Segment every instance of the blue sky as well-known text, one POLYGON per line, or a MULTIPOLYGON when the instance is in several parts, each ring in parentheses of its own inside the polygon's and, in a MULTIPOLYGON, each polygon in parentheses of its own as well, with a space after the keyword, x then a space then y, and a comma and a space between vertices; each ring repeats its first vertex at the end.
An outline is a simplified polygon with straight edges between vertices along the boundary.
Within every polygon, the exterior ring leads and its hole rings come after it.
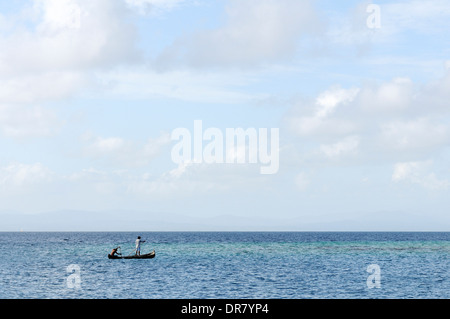
MULTIPOLYGON (((0 8, 0 211, 10 216, 70 210, 96 213, 112 211, 135 212, 137 229, 152 228, 138 221, 156 219, 169 223, 175 214, 199 221, 229 215, 229 230, 247 229, 239 220, 260 220, 263 229, 288 229, 279 225, 293 225, 291 230, 405 230, 405 221, 410 230, 446 230, 450 227, 449 204, 450 173, 449 169, 450 27, 450 4, 446 0, 412 1, 246 0, 33 0, 1 2, 0 8), (171 132, 180 126, 193 130, 194 120, 202 120, 204 127, 231 128, 280 128, 280 169, 276 175, 260 175, 258 165, 238 165, 202 164, 178 166, 171 159, 171 132), (367 21, 371 14, 367 9, 373 3, 380 8, 380 28, 369 28, 367 21)), ((120 230, 119 221, 113 228, 120 230)))

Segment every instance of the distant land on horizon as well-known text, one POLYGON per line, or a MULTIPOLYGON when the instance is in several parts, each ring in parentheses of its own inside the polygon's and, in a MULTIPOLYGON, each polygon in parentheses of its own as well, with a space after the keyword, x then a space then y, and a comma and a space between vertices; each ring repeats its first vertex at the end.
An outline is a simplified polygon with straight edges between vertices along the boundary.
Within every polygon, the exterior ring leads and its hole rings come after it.
POLYGON ((435 221, 425 216, 408 216, 407 220, 401 213, 388 212, 375 214, 365 214, 356 219, 312 221, 306 222, 298 218, 287 218, 279 219, 262 217, 258 218, 230 214, 205 217, 192 217, 187 214, 176 214, 127 211, 105 211, 97 212, 68 210, 60 211, 28 214, 17 212, 0 212, 0 231, 105 231, 441 231, 445 232, 450 231, 450 222, 435 221), (386 215, 390 216, 389 223, 386 223, 386 215))

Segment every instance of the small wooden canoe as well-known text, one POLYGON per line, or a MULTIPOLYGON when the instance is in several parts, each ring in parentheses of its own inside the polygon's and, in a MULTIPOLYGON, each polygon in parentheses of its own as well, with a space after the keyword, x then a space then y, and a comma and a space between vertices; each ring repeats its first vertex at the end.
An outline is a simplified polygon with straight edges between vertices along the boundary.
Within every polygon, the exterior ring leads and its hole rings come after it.
POLYGON ((120 256, 116 255, 112 256, 111 254, 108 254, 108 258, 111 259, 150 259, 155 257, 155 251, 152 251, 151 253, 140 255, 139 255, 120 256))

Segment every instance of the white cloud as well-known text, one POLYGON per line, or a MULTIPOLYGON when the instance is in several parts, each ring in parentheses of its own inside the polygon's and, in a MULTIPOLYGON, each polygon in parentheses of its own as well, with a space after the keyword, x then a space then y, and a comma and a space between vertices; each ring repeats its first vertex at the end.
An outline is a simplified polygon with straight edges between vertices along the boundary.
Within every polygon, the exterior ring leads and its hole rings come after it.
POLYGON ((361 89, 356 103, 360 104, 363 109, 373 113, 378 112, 387 112, 404 111, 410 106, 414 98, 414 91, 415 93, 413 82, 408 78, 396 78, 389 82, 382 83, 378 85, 368 85, 361 89))
POLYGON ((134 42, 136 37, 133 25, 126 22, 126 11, 119 1, 96 0, 92 1, 82 0, 35 0, 32 8, 33 16, 38 21, 32 21, 30 16, 26 16, 18 21, 23 27, 14 29, 12 34, 0 36, 0 46, 5 49, 0 52, 0 65, 2 73, 14 75, 56 71, 69 71, 99 67, 106 67, 129 61, 137 56, 134 42))
POLYGON ((269 177, 259 174, 259 168, 254 165, 248 164, 232 165, 234 164, 212 164, 188 162, 179 164, 176 168, 170 170, 160 175, 155 176, 148 174, 144 174, 132 178, 127 181, 127 192, 135 195, 141 197, 160 199, 161 198, 190 198, 199 196, 202 197, 206 194, 224 195, 226 193, 242 194, 251 190, 255 190, 271 186, 265 183, 269 177))
POLYGON ((450 136, 446 125, 434 122, 426 118, 413 119, 415 120, 389 122, 381 125, 381 143, 389 149, 399 151, 424 151, 439 147, 449 142, 450 136))
POLYGON ((445 67, 447 71, 450 71, 450 60, 448 60, 444 62, 445 67))
POLYGON ((24 138, 46 136, 50 136, 56 133, 63 123, 59 120, 55 112, 46 109, 38 106, 31 107, 20 105, 0 105, 0 131, 4 136, 8 137, 21 139, 24 138))
MULTIPOLYGON (((370 42, 379 38, 380 32, 384 29, 372 29, 367 26, 367 19, 373 13, 368 13, 367 9, 370 2, 367 1, 359 3, 348 12, 342 15, 342 11, 330 12, 329 15, 330 26, 327 31, 327 37, 328 43, 343 45, 355 45, 362 48, 370 42)), ((381 20, 383 23, 383 15, 381 15, 381 20)))
POLYGON ((0 168, 0 188, 4 191, 26 188, 30 186, 36 185, 41 183, 49 181, 52 177, 53 173, 47 168, 41 164, 37 163, 33 164, 14 163, 0 168))
POLYGON ((295 104, 285 118, 285 122, 289 131, 298 137, 300 142, 309 145, 315 155, 322 153, 325 157, 330 159, 345 154, 360 154, 362 159, 374 158, 385 159, 394 157, 398 160, 416 160, 427 156, 431 156, 442 150, 450 141, 450 133, 448 126, 450 112, 448 108, 450 77, 450 72, 446 72, 443 78, 423 84, 418 84, 407 78, 395 78, 391 80, 375 84, 367 83, 358 88, 346 88, 333 87, 318 94, 312 102, 295 104), (364 145, 359 145, 360 140, 364 138, 364 145))
POLYGON ((337 106, 348 103, 353 101, 359 92, 358 88, 347 89, 343 89, 338 87, 325 91, 318 96, 316 100, 317 110, 315 116, 319 118, 323 118, 331 114, 337 106))
POLYGON ((97 160, 102 160, 104 164, 111 165, 124 165, 127 167, 137 167, 147 165, 155 158, 160 155, 163 148, 171 143, 170 135, 167 133, 161 133, 161 135, 156 138, 149 138, 146 143, 139 143, 119 137, 107 137, 107 138, 95 136, 89 133, 85 133, 82 139, 85 144, 83 155, 97 160))
POLYGON ((380 9, 380 20, 381 24, 380 28, 372 28, 368 27, 367 20, 373 12, 367 12, 368 6, 373 4, 372 1, 364 1, 359 3, 346 14, 342 14, 342 12, 334 12, 330 14, 330 23, 333 26, 328 29, 328 34, 327 39, 330 43, 356 46, 362 52, 367 49, 370 44, 393 44, 411 33, 430 35, 446 35, 446 31, 450 26, 450 9, 446 0, 412 1, 399 0, 387 3, 377 4, 380 9))
POLYGON ((249 103, 267 96, 263 93, 253 93, 245 92, 242 88, 252 82, 253 78, 249 75, 231 71, 223 72, 195 72, 187 70, 177 70, 160 73, 146 69, 137 69, 129 68, 126 70, 117 70, 102 73, 99 77, 100 81, 108 91, 108 94, 127 98, 128 99, 159 99, 163 98, 183 100, 191 102, 212 103, 249 103))
POLYGON ((81 171, 72 173, 66 176, 59 176, 59 181, 69 186, 70 189, 75 190, 79 193, 89 193, 94 196, 98 195, 119 196, 120 193, 125 191, 124 184, 129 177, 126 171, 114 171, 110 172, 91 168, 83 169, 81 171))
POLYGON ((92 152, 102 155, 112 153, 123 151, 124 151, 125 143, 124 139, 112 137, 113 138, 107 138, 97 137, 90 146, 92 152))
POLYGON ((86 86, 89 82, 89 78, 85 75, 79 72, 49 72, 42 74, 35 74, 15 76, 10 76, 3 78, 0 75, 0 103, 6 104, 17 103, 26 104, 34 104, 51 100, 56 100, 65 98, 71 96, 73 92, 86 86))
POLYGON ((18 14, 11 13, 5 18, 6 22, 0 25, 4 27, 0 32, 0 106, 0 132, 8 137, 19 138, 31 136, 49 136, 60 128, 63 121, 57 118, 57 114, 45 106, 46 102, 74 96, 82 89, 93 84, 93 71, 135 61, 138 55, 135 45, 135 27, 127 21, 127 12, 125 4, 120 1, 98 0, 34 0, 30 3, 25 3, 18 14))
MULTIPOLYGON (((345 118, 335 116, 339 108, 348 104, 354 100, 360 90, 355 88, 347 89, 343 89, 338 87, 334 87, 320 94, 317 98, 313 107, 313 114, 311 115, 291 116, 288 120, 288 125, 292 131, 301 136, 312 136, 347 135, 353 133, 357 128, 354 123, 345 118)), ((303 106, 297 106, 298 109, 303 106)))
POLYGON ((298 190, 301 191, 305 191, 308 187, 310 183, 310 180, 306 173, 302 172, 298 174, 297 175, 295 178, 295 184, 298 190))
POLYGON ((416 0, 412 1, 398 1, 393 3, 389 3, 382 6, 383 10, 383 25, 392 32, 401 32, 407 30, 413 30, 419 32, 428 34, 445 32, 444 29, 449 27, 450 9, 446 0, 437 0, 421 1, 416 0))
POLYGON ((354 123, 350 121, 345 119, 335 118, 328 118, 324 119, 312 116, 302 116, 302 117, 289 118, 289 123, 290 129, 294 131, 297 134, 301 136, 317 137, 322 136, 324 137, 329 136, 341 135, 346 135, 354 133, 357 128, 354 123))
POLYGON ((126 3, 132 8, 136 10, 141 14, 148 14, 157 11, 166 11, 171 10, 179 6, 183 3, 187 2, 187 0, 125 0, 126 3))
POLYGON ((84 76, 80 73, 66 72, 48 72, 50 73, 18 76, 0 77, 0 133, 11 138, 21 138, 51 136, 58 132, 64 124, 64 120, 59 117, 59 113, 54 108, 46 107, 46 102, 62 99, 72 95, 74 90, 81 88, 86 84, 84 76))
POLYGON ((163 52, 154 65, 163 68, 179 64, 197 67, 218 66, 241 66, 245 67, 259 65, 263 63, 277 61, 292 57, 296 51, 301 37, 321 27, 310 0, 230 0, 226 10, 226 21, 223 26, 213 30, 198 31, 196 34, 177 40, 163 52))
POLYGON ((185 174, 188 167, 189 166, 193 164, 194 163, 185 162, 178 164, 178 167, 170 171, 169 171, 168 175, 175 178, 179 178, 184 174, 185 174))
POLYGON ((420 185, 428 189, 433 190, 437 190, 446 189, 450 186, 450 182, 447 180, 442 180, 436 177, 435 173, 429 171, 432 166, 434 162, 430 161, 423 161, 421 162, 404 162, 395 164, 394 171, 392 177, 392 181, 397 183, 402 182, 407 182, 420 185))
POLYGON ((427 84, 420 93, 417 103, 420 108, 424 111, 431 113, 445 114, 449 114, 448 102, 450 99, 450 68, 445 66, 448 61, 444 61, 445 72, 444 76, 432 82, 427 84), (424 107, 426 104, 426 108, 424 107))
POLYGON ((183 198, 195 195, 204 194, 212 190, 214 191, 225 190, 229 185, 220 185, 215 179, 205 179, 198 175, 199 164, 193 165, 189 163, 182 163, 176 168, 159 176, 153 176, 146 174, 128 181, 127 192, 139 196, 158 198, 164 197, 175 198, 183 198))
POLYGON ((48 29, 51 31, 57 31, 63 29, 78 29, 81 27, 81 23, 82 15, 86 16, 87 13, 82 11, 81 6, 74 0, 35 0, 35 5, 44 7, 44 11, 43 18, 42 22, 39 28, 44 29, 48 29))
POLYGON ((320 146, 320 150, 329 158, 334 158, 356 153, 361 139, 357 136, 349 136, 340 141, 333 144, 323 145, 320 146))

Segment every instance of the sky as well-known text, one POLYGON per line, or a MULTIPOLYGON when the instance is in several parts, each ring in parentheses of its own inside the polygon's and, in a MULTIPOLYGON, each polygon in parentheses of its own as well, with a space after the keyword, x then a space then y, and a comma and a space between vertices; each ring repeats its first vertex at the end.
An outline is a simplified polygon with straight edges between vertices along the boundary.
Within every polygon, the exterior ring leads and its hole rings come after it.
POLYGON ((450 230, 450 128, 450 3, 446 0, 412 1, 245 0, 15 0, 0 2, 0 200, 1 230, 101 230, 345 230, 450 230), (279 128, 279 168, 276 174, 260 174, 260 164, 243 164, 174 162, 171 154, 175 143, 171 133, 179 127, 194 132, 194 121, 202 121, 203 129, 216 128, 225 134, 227 128, 279 128))

